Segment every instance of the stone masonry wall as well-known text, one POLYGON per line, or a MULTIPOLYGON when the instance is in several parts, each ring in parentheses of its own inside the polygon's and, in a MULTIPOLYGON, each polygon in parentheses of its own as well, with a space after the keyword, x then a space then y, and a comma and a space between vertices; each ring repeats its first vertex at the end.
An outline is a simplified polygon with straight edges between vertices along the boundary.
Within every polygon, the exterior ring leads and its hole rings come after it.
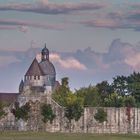
POLYGON ((76 132, 91 133, 140 133, 140 108, 125 108, 127 107, 121 108, 104 108, 104 109, 107 113, 107 121, 106 121, 103 123, 99 123, 95 120, 94 116, 97 111, 97 108, 89 107, 88 107, 84 109, 84 114, 80 119, 78 122, 73 121, 72 128, 72 132, 76 132))
MULTIPOLYGON (((68 121, 64 116, 64 108, 60 106, 53 100, 49 97, 45 98, 44 97, 40 98, 37 97, 32 99, 28 97, 26 100, 31 102, 31 108, 30 117, 28 121, 27 122, 21 121, 23 120, 16 121, 14 117, 10 112, 10 108, 9 111, 7 107, 6 112, 7 110, 7 116, 0 120, 0 129, 5 130, 13 129, 22 131, 26 131, 30 130, 34 131, 38 131, 59 132, 70 132, 69 127, 68 121), (40 112, 40 104, 44 102, 52 105, 53 110, 56 115, 56 117, 51 125, 50 123, 45 124, 42 122, 42 118, 40 112)), ((140 133, 140 108, 125 108, 127 107, 121 108, 104 108, 104 109, 107 113, 107 121, 101 124, 97 122, 94 118, 95 113, 97 112, 97 108, 90 107, 86 107, 83 114, 78 122, 72 121, 71 130, 71 132, 90 133, 140 133)))

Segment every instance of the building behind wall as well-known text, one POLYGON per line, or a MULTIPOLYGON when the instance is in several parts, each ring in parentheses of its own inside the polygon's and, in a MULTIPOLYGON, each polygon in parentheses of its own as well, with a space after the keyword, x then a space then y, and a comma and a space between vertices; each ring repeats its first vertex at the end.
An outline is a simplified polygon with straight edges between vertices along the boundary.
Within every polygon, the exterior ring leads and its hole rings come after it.
POLYGON ((25 92, 30 89, 31 90, 41 92, 47 93, 51 93, 55 86, 56 82, 56 73, 54 65, 50 62, 49 57, 49 51, 46 47, 46 44, 45 46, 41 52, 41 60, 39 63, 36 58, 33 61, 26 73, 24 77, 24 81, 21 81, 21 82, 20 86, 21 92, 25 92))
MULTIPOLYGON (((0 129, 4 129, 9 130, 9 129, 22 130, 26 131, 29 130, 35 130, 33 131, 43 130, 51 132, 69 132, 69 126, 67 118, 64 117, 64 108, 54 101, 51 96, 53 90, 59 86, 59 82, 56 79, 56 73, 54 65, 50 62, 49 57, 49 51, 45 46, 41 52, 41 61, 39 61, 35 58, 31 64, 24 77, 19 86, 19 93, 0 93, 0 101, 6 101, 12 104, 10 107, 4 108, 7 114, 4 118, 0 119, 0 129), (29 114, 29 118, 27 122, 22 120, 17 121, 11 112, 11 108, 13 107, 14 102, 19 102, 20 106, 25 105, 28 101, 31 106, 31 110, 29 114), (40 111, 40 108, 43 103, 51 104, 53 111, 56 116, 53 122, 45 125, 43 123, 40 111)), ((84 108, 84 112, 79 121, 72 121, 71 128, 71 132, 92 133, 140 133, 140 108, 103 108, 107 113, 107 121, 101 124, 97 122, 94 118, 95 113, 97 112, 97 108, 89 107, 84 108)))

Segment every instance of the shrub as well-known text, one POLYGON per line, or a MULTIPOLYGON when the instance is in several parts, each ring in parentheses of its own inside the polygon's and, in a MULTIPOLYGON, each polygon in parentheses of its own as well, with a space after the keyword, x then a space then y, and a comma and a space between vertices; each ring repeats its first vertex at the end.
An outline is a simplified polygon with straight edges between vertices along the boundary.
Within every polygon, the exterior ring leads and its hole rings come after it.
POLYGON ((53 120, 54 120, 55 116, 55 114, 53 112, 52 108, 50 104, 43 104, 41 107, 41 114, 43 117, 42 121, 45 123, 47 123, 49 120, 51 124, 53 120))
POLYGON ((94 117, 96 121, 100 122, 98 123, 104 123, 102 122, 107 121, 107 112, 105 112, 103 108, 99 108, 97 111, 97 112, 94 117))

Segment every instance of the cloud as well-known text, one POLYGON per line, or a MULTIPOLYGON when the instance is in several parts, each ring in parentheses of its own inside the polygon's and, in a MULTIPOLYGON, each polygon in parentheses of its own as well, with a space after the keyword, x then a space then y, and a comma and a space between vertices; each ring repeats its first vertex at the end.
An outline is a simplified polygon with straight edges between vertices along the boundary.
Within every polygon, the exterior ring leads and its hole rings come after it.
POLYGON ((26 33, 28 31, 28 27, 26 26, 19 26, 19 30, 22 32, 26 33))
MULTIPOLYGON (((74 2, 56 3, 48 2, 48 0, 40 0, 30 3, 22 3, 20 2, 16 3, 12 3, 0 5, 0 11, 7 11, 11 10, 15 11, 28 12, 51 15, 64 14, 78 13, 78 15, 80 11, 83 17, 83 20, 77 22, 87 27, 101 28, 116 29, 133 29, 137 31, 140 31, 140 13, 139 6, 140 8, 140 3, 133 4, 129 5, 128 3, 122 8, 119 6, 116 7, 115 4, 109 5, 111 4, 105 3, 101 3, 88 2, 82 3, 74 2), (113 11, 109 9, 113 9, 114 7, 114 13, 113 11), (98 11, 93 13, 92 11, 96 11, 97 9, 98 11), (87 12, 82 12, 85 11, 87 12)), ((34 27, 38 28, 51 29, 63 29, 63 26, 51 25, 39 23, 30 23, 29 21, 28 25, 34 27)), ((28 26, 24 22, 24 24, 20 26, 28 26)), ((71 21, 70 23, 75 23, 75 21, 71 21)), ((79 17, 78 20, 80 20, 79 17)))
MULTIPOLYGON (((106 76, 113 75, 117 73, 124 74, 129 73, 136 70, 140 70, 140 44, 134 45, 131 44, 126 42, 122 42, 120 39, 117 39, 113 40, 109 48, 108 52, 104 53, 98 53, 93 51, 91 47, 89 47, 83 50, 78 50, 75 52, 55 52, 50 54, 50 60, 58 66, 62 68, 64 68, 64 70, 74 69, 81 70, 86 70, 86 72, 91 71, 89 72, 103 75, 102 74, 106 73, 106 76)), ((6 56, 5 59, 7 56, 11 56, 15 58, 20 61, 25 61, 32 60, 37 53, 37 58, 40 62, 41 54, 39 53, 38 55, 38 53, 42 49, 38 48, 31 48, 24 52, 12 52, 10 51, 0 52, 0 56, 6 56)), ((8 60, 3 60, 4 63, 8 60)))
MULTIPOLYGON (((123 42, 119 39, 114 39, 116 40, 113 40, 109 48, 108 52, 104 53, 99 53, 95 52, 92 48, 92 46, 82 50, 81 49, 74 52, 52 52, 50 55, 50 60, 54 65, 56 69, 57 73, 57 78, 60 79, 65 76, 69 76, 71 85, 74 88, 78 88, 82 86, 84 86, 102 81, 102 80, 106 80, 111 81, 113 76, 114 77, 117 75, 128 75, 134 71, 140 71, 140 43, 136 45, 131 44, 127 42, 123 42)), ((3 85, 8 85, 8 83, 11 87, 10 83, 14 80, 10 77, 18 78, 20 83, 21 78, 25 73, 30 65, 33 59, 38 52, 40 52, 41 48, 37 48, 33 47, 25 51, 18 52, 16 51, 0 51, 0 76, 3 77, 3 75, 9 75, 5 78, 7 79, 3 85), (9 74, 9 70, 10 68, 10 72, 9 74), (12 71, 12 76, 11 74, 12 71), (11 81, 8 80, 10 79, 11 81)), ((40 59, 41 55, 39 54, 36 56, 40 59)), ((0 88, 2 87, 2 84, 1 86, 0 84, 0 88)), ((17 81, 17 85, 19 84, 17 81)))
POLYGON ((140 3, 139 2, 135 2, 135 3, 130 4, 130 6, 132 9, 133 10, 139 10, 140 6, 140 3))
POLYGON ((62 60, 61 56, 55 53, 54 54, 50 54, 50 59, 54 62, 58 63, 60 66, 66 69, 73 69, 82 70, 86 70, 87 69, 85 65, 80 63, 79 61, 72 57, 63 59, 62 60))
POLYGON ((123 43, 120 39, 116 39, 114 40, 113 40, 109 48, 108 52, 104 54, 104 61, 111 64, 112 63, 122 61, 125 57, 127 53, 126 50, 131 49, 133 49, 133 46, 131 44, 124 42, 123 43))
POLYGON ((41 62, 41 53, 37 53, 36 56, 37 61, 40 62, 41 62))
POLYGON ((136 47, 132 48, 133 47, 129 48, 126 48, 122 50, 125 56, 124 62, 131 67, 136 71, 140 71, 140 49, 139 51, 136 47))
POLYGON ((96 72, 101 70, 105 70, 109 68, 109 65, 104 63, 103 59, 104 61, 103 54, 101 53, 97 53, 93 51, 91 47, 89 47, 83 50, 79 50, 74 54, 74 58, 75 58, 82 63, 86 65, 87 68, 93 72, 96 72))
POLYGON ((92 20, 80 22, 82 24, 86 25, 87 27, 91 27, 104 28, 108 28, 112 29, 119 28, 123 28, 119 22, 117 22, 114 20, 107 18, 109 19, 104 18, 104 19, 99 18, 99 19, 92 20))
POLYGON ((12 63, 19 62, 19 61, 16 57, 12 56, 0 56, 0 67, 3 67, 7 66, 12 63))
POLYGON ((48 4, 48 0, 40 0, 40 3, 47 5, 48 4))
POLYGON ((48 3, 48 1, 43 0, 32 4, 31 3, 27 3, 21 4, 23 3, 14 4, 16 3, 12 4, 2 5, 0 7, 0 11, 5 11, 12 10, 17 11, 30 12, 44 14, 55 14, 53 15, 58 14, 66 14, 76 11, 83 11, 88 10, 86 11, 95 10, 101 9, 105 7, 107 7, 103 4, 87 3, 80 3, 76 4, 72 3, 59 4, 53 3, 48 3))
POLYGON ((136 53, 136 54, 130 57, 125 58, 124 62, 128 65, 132 67, 134 69, 138 71, 140 71, 140 53, 136 53))
POLYGON ((110 66, 110 70, 112 73, 116 73, 117 75, 121 74, 125 74, 125 75, 129 73, 132 73, 134 71, 140 71, 140 51, 139 44, 137 45, 133 45, 129 43, 125 42, 123 42, 119 39, 117 39, 113 41, 108 52, 109 53, 104 54, 104 62, 109 64, 110 66))
POLYGON ((100 13, 100 12, 95 14, 89 19, 81 21, 78 22, 78 23, 83 25, 87 27, 101 28, 116 29, 133 29, 137 31, 139 31, 140 29, 140 10, 136 9, 137 10, 126 10, 125 8, 123 9, 118 9, 119 11, 112 12, 108 12, 100 13))
MULTIPOLYGON (((56 25, 45 23, 43 23, 43 24, 39 22, 35 22, 24 20, 10 19, 0 19, 0 26, 4 26, 6 30, 6 25, 7 27, 7 28, 11 28, 15 29, 13 28, 17 29, 16 28, 11 26, 16 26, 18 27, 20 31, 25 32, 29 31, 28 30, 28 27, 40 28, 45 29, 57 30, 61 30, 63 29, 63 25, 56 25)), ((4 29, 3 27, 2 29, 4 29)))
POLYGON ((123 12, 113 12, 108 13, 104 13, 100 14, 99 13, 92 17, 91 19, 80 21, 79 24, 81 24, 87 27, 101 28, 116 29, 136 29, 137 26, 140 26, 140 25, 133 25, 133 22, 128 20, 127 17, 127 15, 123 12))
POLYGON ((8 26, 0 25, 0 30, 14 30, 18 28, 12 26, 8 26))

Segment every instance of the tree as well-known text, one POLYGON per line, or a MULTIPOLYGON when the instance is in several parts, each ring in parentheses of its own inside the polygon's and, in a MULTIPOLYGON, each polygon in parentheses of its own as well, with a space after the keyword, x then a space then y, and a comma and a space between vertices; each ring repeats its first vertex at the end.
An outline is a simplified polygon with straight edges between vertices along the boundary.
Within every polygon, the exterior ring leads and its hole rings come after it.
POLYGON ((119 94, 121 96, 125 96, 128 92, 128 88, 127 77, 123 76, 118 76, 114 78, 113 77, 113 81, 112 86, 115 92, 119 94))
POLYGON ((53 112, 52 108, 50 104, 43 104, 41 107, 41 114, 43 117, 42 121, 45 123, 47 123, 49 120, 51 124, 53 120, 54 120, 55 116, 55 114, 53 112))
POLYGON ((98 92, 101 98, 102 102, 104 102, 104 99, 108 97, 113 91, 112 87, 111 87, 107 81, 101 81, 103 82, 99 83, 96 85, 97 89, 98 92))
POLYGON ((83 110, 83 108, 77 100, 76 102, 75 102, 72 104, 67 105, 67 107, 65 109, 65 117, 67 117, 70 122, 73 118, 75 121, 78 121, 80 118, 82 114, 83 110))
POLYGON ((105 112, 103 108, 99 108, 98 110, 97 108, 97 112, 94 117, 96 121, 100 122, 98 123, 104 123, 102 122, 107 121, 107 112, 105 112))
POLYGON ((67 103, 66 99, 68 95, 72 93, 70 90, 69 86, 69 82, 68 79, 69 81, 68 77, 65 77, 61 79, 61 84, 59 88, 53 92, 52 97, 53 99, 61 105, 64 106, 66 106, 66 101, 67 103))
POLYGON ((69 78, 67 77, 65 77, 61 79, 61 83, 63 87, 67 88, 69 91, 69 78))
POLYGON ((24 105, 20 107, 18 101, 17 103, 16 101, 15 106, 11 111, 17 120, 21 119, 27 121, 29 117, 30 107, 29 103, 27 103, 24 105))
POLYGON ((104 106, 109 107, 123 107, 124 105, 124 97, 121 96, 116 93, 112 93, 108 98, 105 98, 104 102, 104 106))
POLYGON ((74 94, 72 95, 71 95, 67 101, 67 104, 65 108, 65 116, 69 121, 69 127, 71 133, 71 121, 73 120, 78 121, 80 118, 83 112, 83 106, 82 99, 79 98, 78 100, 74 94))
POLYGON ((128 107, 135 107, 136 105, 136 101, 134 97, 130 95, 128 96, 126 96, 124 100, 125 106, 128 107))
POLYGON ((80 88, 78 91, 77 89, 75 93, 77 96, 77 98, 82 98, 83 100, 84 106, 90 106, 95 107, 96 106, 100 106, 100 102, 101 104, 100 100, 101 100, 98 92, 96 87, 94 86, 93 86, 89 85, 91 86, 80 88))
POLYGON ((0 102, 0 119, 4 117, 6 114, 6 112, 4 110, 5 104, 2 102, 0 102))
POLYGON ((140 73, 138 73, 134 72, 134 73, 129 76, 128 76, 127 80, 128 84, 128 91, 129 95, 131 95, 135 97, 137 103, 139 103, 140 99, 140 73))

